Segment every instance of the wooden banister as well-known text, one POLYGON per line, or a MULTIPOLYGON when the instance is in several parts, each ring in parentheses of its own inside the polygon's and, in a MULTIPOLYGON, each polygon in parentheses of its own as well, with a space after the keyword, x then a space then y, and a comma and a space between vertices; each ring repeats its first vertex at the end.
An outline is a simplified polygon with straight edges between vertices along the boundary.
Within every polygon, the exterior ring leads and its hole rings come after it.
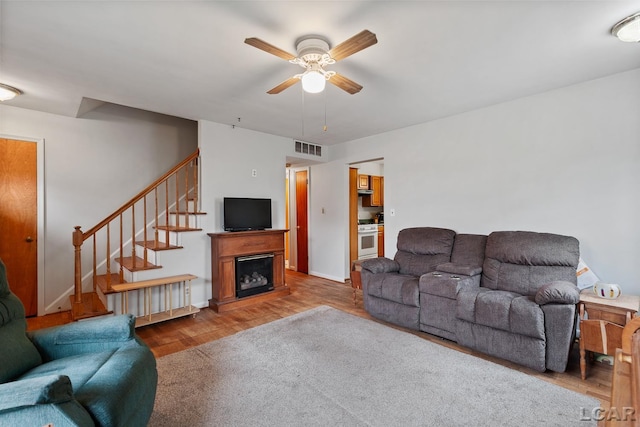
MULTIPOLYGON (((72 241, 74 248, 74 295, 72 299, 72 313, 74 318, 81 318, 86 308, 83 303, 82 290, 82 245, 88 238, 93 238, 92 263, 93 291, 95 292, 98 279, 97 270, 101 263, 97 263, 97 233, 106 228, 106 240, 104 246, 100 246, 105 252, 106 273, 105 278, 107 291, 112 291, 111 256, 111 236, 110 225, 112 221, 119 219, 119 236, 118 255, 120 267, 118 278, 119 282, 123 282, 124 242, 129 240, 124 236, 123 227, 123 216, 126 212, 131 217, 131 259, 134 270, 137 262, 142 264, 142 269, 147 267, 147 253, 146 248, 142 261, 137 261, 135 249, 136 227, 136 204, 142 201, 144 205, 137 215, 142 215, 142 225, 144 244, 147 245, 147 225, 151 222, 155 224, 154 240, 156 248, 158 244, 158 229, 160 217, 158 210, 158 200, 159 194, 164 194, 165 226, 169 225, 169 207, 175 204, 176 212, 180 212, 180 200, 183 196, 185 200, 185 212, 189 213, 189 203, 192 199, 194 203, 193 213, 197 212, 198 194, 198 189, 199 148, 196 151, 169 170, 115 211, 86 232, 82 231, 80 225, 73 228, 72 241), (147 196, 155 198, 152 202, 154 206, 152 220, 147 219, 147 196), (175 185, 175 200, 170 200, 169 184, 175 185), (164 191, 158 191, 158 187, 165 186, 164 191), (193 182, 189 182, 189 177, 193 173, 193 182), (178 179, 184 175, 184 184, 178 179), (190 199, 190 190, 194 196, 190 199)), ((169 227, 165 227, 165 243, 169 245, 169 227)), ((178 220, 177 225, 181 226, 178 220)))
POLYGON ((141 199, 159 185, 199 156, 199 148, 195 152, 163 175, 122 206, 109 216, 83 234, 83 239, 85 240, 102 228, 108 223, 112 221, 131 206, 141 199))

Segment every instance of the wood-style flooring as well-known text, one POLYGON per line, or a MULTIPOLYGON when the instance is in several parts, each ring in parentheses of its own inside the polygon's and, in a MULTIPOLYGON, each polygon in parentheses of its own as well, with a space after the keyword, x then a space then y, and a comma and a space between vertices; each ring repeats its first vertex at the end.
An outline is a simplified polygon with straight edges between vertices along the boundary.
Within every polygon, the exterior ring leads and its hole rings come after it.
MULTIPOLYGON (((350 285, 291 271, 286 271, 286 283, 291 287, 291 294, 285 297, 260 303, 256 305, 219 314, 208 308, 202 309, 195 318, 185 317, 138 328, 137 333, 150 347, 155 355, 159 357, 231 335, 237 332, 308 310, 321 305, 327 305, 358 316, 376 321, 363 310, 361 290, 357 290, 357 306, 353 300, 353 290, 350 285)), ((574 391, 600 399, 603 408, 607 408, 610 397, 612 369, 609 365, 595 362, 589 365, 587 380, 581 380, 580 375, 578 345, 574 346, 566 373, 549 372, 539 373, 512 363, 475 352, 449 341, 424 333, 396 327, 416 335, 426 340, 506 366, 574 391)), ((69 312, 64 312, 46 316, 28 319, 29 329, 38 329, 72 321, 69 312)))

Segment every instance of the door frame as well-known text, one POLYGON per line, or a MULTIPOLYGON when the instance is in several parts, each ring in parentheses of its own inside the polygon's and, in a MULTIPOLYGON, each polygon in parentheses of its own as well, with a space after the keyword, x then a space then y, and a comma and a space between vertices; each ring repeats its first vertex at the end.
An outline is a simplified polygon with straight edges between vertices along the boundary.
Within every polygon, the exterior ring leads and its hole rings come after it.
POLYGON ((44 272, 45 258, 45 206, 44 153, 44 139, 5 134, 0 133, 0 138, 36 143, 36 163, 37 175, 36 179, 37 191, 37 205, 36 209, 37 217, 37 231, 38 235, 37 240, 37 315, 42 317, 45 313, 45 276, 44 272))

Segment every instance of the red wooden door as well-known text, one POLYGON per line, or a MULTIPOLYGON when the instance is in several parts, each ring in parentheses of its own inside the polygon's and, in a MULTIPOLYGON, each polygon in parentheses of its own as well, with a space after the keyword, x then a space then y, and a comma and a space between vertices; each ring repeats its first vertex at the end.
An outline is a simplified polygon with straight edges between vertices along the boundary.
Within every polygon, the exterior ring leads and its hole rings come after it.
POLYGON ((0 257, 6 266, 8 282, 13 293, 17 295, 24 304, 27 317, 37 315, 37 158, 37 143, 33 142, 4 139, 0 139, 0 193, 1 197, 0 208, 0 257))
POLYGON ((307 171, 296 171, 296 214, 297 258, 297 272, 308 273, 308 206, 307 202, 308 184, 308 175, 307 171))

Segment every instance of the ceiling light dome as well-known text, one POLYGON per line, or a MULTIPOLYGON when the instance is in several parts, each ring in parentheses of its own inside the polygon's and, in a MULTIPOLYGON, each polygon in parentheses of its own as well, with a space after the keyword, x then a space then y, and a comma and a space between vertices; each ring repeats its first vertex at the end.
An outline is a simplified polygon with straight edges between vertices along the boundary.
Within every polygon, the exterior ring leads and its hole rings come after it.
POLYGON ((622 41, 627 42, 640 42, 640 12, 623 19, 619 22, 611 29, 611 33, 622 41))
POLYGON ((304 91, 310 93, 318 93, 323 91, 325 87, 326 83, 326 79, 324 75, 317 71, 312 70, 305 73, 301 76, 302 86, 304 91))
POLYGON ((20 90, 10 86, 0 83, 0 101, 5 101, 13 99, 16 96, 22 94, 20 90))

